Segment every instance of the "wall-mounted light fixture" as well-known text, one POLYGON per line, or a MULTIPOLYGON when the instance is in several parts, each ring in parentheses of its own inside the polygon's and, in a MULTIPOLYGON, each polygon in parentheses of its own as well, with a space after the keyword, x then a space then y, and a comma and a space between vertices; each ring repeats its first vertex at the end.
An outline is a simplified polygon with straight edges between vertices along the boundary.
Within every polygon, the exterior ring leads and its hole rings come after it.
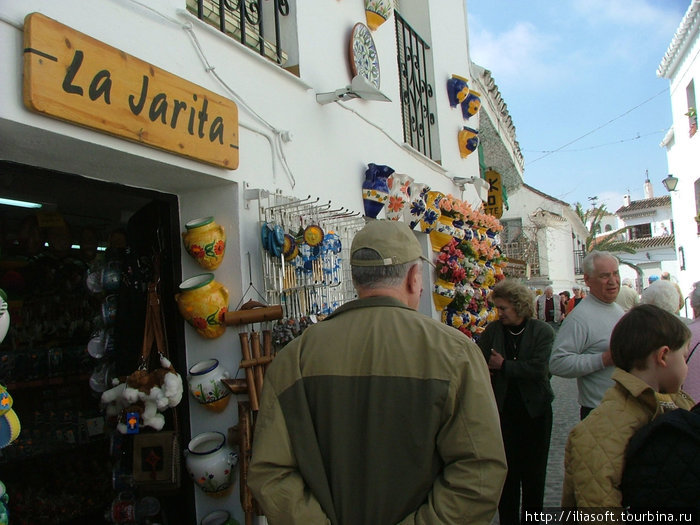
POLYGON ((382 93, 363 76, 356 75, 352 80, 350 85, 332 92, 320 93, 316 93, 317 102, 321 104, 326 104, 332 102, 350 100, 356 98, 360 98, 365 100, 369 100, 391 102, 389 98, 382 93))
POLYGON ((488 193, 490 186, 487 180, 475 176, 467 177, 454 176, 452 179, 455 184, 459 187, 461 191, 464 191, 466 184, 470 184, 474 185, 477 194, 482 201, 488 201, 488 193))
POLYGON ((667 190, 667 191, 671 192, 676 190, 676 187, 679 179, 671 174, 668 174, 666 178, 662 180, 662 183, 667 190))

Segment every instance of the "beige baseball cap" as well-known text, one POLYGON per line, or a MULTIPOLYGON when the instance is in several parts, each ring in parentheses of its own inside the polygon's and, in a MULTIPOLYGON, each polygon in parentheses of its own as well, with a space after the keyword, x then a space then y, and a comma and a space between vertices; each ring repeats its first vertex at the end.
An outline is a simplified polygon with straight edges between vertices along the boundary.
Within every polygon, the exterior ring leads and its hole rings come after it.
POLYGON ((431 264, 423 255, 421 246, 412 230, 403 222, 388 220, 371 220, 354 237, 351 247, 351 266, 384 266, 404 264, 421 258, 431 264), (355 253, 361 249, 370 249, 378 253, 378 258, 367 260, 354 258, 355 253))

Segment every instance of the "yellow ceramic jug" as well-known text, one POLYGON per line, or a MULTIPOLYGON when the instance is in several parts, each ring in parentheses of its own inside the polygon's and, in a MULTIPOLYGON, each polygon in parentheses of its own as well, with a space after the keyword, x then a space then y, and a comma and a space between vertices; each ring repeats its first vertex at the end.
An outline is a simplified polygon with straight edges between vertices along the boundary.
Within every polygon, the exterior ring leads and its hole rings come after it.
POLYGON ((223 227, 216 223, 213 217, 204 217, 188 221, 185 225, 187 231, 182 233, 183 242, 186 250, 190 256, 192 256, 199 265, 206 270, 215 270, 221 263, 224 256, 226 244, 226 236, 223 227))
POLYGON ((214 274, 206 273, 189 278, 179 285, 180 293, 176 294, 175 298, 180 313, 183 317, 202 337, 210 339, 219 337, 225 332, 224 315, 228 309, 229 292, 221 283, 214 280, 214 274))

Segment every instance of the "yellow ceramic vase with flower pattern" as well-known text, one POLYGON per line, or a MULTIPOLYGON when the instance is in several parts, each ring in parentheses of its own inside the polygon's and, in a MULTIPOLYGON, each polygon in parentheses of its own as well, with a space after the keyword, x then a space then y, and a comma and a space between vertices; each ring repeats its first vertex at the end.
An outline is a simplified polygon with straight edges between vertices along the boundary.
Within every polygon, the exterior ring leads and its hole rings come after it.
POLYGON ((226 236, 223 227, 216 223, 213 217, 203 217, 189 221, 185 224, 186 232, 182 233, 183 243, 188 254, 205 270, 213 270, 219 267, 224 258, 226 243, 226 236))
POLYGON ((206 273, 188 279, 182 282, 179 287, 180 291, 175 297, 180 313, 187 323, 195 329, 200 336, 209 339, 217 338, 225 333, 224 315, 228 309, 229 292, 221 283, 214 280, 214 274, 206 273))

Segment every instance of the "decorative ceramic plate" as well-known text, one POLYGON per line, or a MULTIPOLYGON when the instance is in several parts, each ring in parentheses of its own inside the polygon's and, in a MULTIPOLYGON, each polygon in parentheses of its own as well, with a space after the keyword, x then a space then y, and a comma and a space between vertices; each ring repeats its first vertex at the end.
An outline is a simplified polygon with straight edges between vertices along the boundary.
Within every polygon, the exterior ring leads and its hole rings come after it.
POLYGON ((296 242, 293 237, 289 234, 285 234, 284 238, 283 251, 282 253, 287 257, 291 254, 296 246, 296 242))
POLYGON ((318 246, 323 242, 324 234, 323 230, 319 226, 315 225, 310 225, 305 229, 304 234, 304 240, 308 245, 313 246, 318 246))
POLYGON ((272 239, 272 231, 269 225, 265 221, 261 227, 261 239, 263 247, 266 251, 271 251, 272 239))
POLYGON ((370 30, 364 23, 357 23, 353 28, 350 41, 350 62, 353 76, 360 75, 367 79, 373 86, 379 89, 380 83, 380 73, 378 55, 370 30))

